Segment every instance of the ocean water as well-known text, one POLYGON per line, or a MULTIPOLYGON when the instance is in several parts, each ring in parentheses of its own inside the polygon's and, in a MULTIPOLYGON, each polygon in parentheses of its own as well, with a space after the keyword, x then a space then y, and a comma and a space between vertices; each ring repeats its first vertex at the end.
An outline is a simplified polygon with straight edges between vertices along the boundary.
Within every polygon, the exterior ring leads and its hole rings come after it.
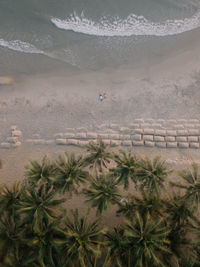
POLYGON ((112 67, 128 64, 132 64, 149 57, 161 48, 168 49, 177 39, 181 35, 196 29, 200 27, 200 0, 84 0, 0 0, 0 71, 4 69, 9 70, 25 72, 38 68, 37 64, 42 64, 45 70, 45 62, 57 61, 83 69, 87 68, 92 69, 96 69, 107 66, 112 67))

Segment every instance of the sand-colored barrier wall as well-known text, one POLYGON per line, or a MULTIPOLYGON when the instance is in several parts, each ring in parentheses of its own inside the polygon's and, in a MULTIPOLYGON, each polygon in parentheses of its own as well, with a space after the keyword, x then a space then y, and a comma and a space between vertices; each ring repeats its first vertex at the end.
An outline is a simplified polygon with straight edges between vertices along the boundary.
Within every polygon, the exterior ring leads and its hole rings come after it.
MULTIPOLYGON (((37 145, 48 145, 52 144, 61 145, 67 145, 84 146, 90 143, 92 141, 96 143, 99 137, 107 144, 111 146, 135 146, 154 147, 163 148, 188 149, 186 148, 196 149, 200 148, 200 121, 197 119, 184 120, 186 119, 175 120, 151 119, 135 119, 130 125, 123 127, 117 124, 105 124, 101 125, 94 131, 91 129, 87 129, 83 127, 75 129, 76 128, 66 128, 66 132, 55 134, 53 138, 47 140, 42 138, 36 134, 35 138, 23 140, 27 142, 37 145)), ((0 144, 0 148, 14 148, 21 144, 18 139, 22 132, 16 129, 10 129, 11 136, 7 137, 6 142, 0 144)))

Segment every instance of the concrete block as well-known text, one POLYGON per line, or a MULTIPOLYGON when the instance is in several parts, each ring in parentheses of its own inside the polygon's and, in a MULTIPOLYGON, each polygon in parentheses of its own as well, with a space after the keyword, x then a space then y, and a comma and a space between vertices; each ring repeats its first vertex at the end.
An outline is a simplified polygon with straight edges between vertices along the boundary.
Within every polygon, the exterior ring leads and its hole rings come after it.
POLYGON ((156 142, 155 145, 157 147, 162 148, 166 148, 166 142, 156 142))
POLYGON ((111 147, 116 146, 120 146, 121 145, 121 141, 117 140, 110 140, 110 146, 113 146, 111 147))
POLYGON ((143 129, 134 129, 134 132, 132 133, 137 134, 143 134, 143 129))
POLYGON ((78 140, 78 145, 82 147, 89 145, 90 141, 86 140, 78 140))
POLYGON ((11 132, 12 137, 18 137, 22 136, 22 132, 18 130, 15 130, 11 132))
POLYGON ((156 146, 155 145, 155 142, 147 141, 145 141, 145 146, 152 147, 156 146))
POLYGON ((150 123, 142 123, 144 124, 140 124, 140 127, 144 129, 144 128, 148 128, 148 129, 152 127, 152 124, 150 123))
POLYGON ((177 142, 167 142, 167 148, 177 148, 177 142))
POLYGON ((18 142, 11 144, 11 147, 14 148, 21 146, 21 142, 20 141, 16 141, 18 142))
POLYGON ((114 140, 119 140, 120 138, 119 139, 119 134, 109 134, 108 138, 109 136, 109 139, 114 140))
POLYGON ((144 134, 147 135, 153 135, 154 133, 154 129, 144 129, 144 134))
POLYGON ((110 128, 114 130, 117 130, 117 132, 120 128, 121 127, 117 124, 112 123, 111 125, 110 123, 110 128))
POLYGON ((173 136, 166 136, 165 139, 165 141, 170 142, 175 142, 176 138, 173 136))
POLYGON ((187 140, 188 142, 187 137, 181 136, 177 136, 176 139, 177 142, 187 142, 187 140))
POLYGON ((124 146, 132 146, 132 141, 128 140, 125 140, 121 142, 121 145, 124 146))
POLYGON ((67 140, 65 139, 58 139, 57 137, 56 141, 56 145, 66 145, 67 144, 67 140))
POLYGON ((109 145, 110 145, 110 140, 109 139, 105 139, 103 140, 104 144, 109 145))
POLYGON ((140 127, 140 124, 130 124, 129 127, 131 129, 136 129, 140 127))
POLYGON ((177 131, 175 130, 166 130, 166 135, 169 136, 176 136, 177 135, 177 131))
POLYGON ((200 134, 200 130, 196 129, 189 129, 188 132, 189 135, 194 136, 198 136, 200 134))
POLYGON ((144 135, 143 138, 144 141, 153 141, 154 140, 154 136, 152 135, 144 135))
POLYGON ((97 133, 93 132, 87 132, 87 138, 90 139, 97 139, 97 133))
POLYGON ((10 131, 14 131, 17 130, 17 126, 15 125, 13 125, 10 127, 10 131))
POLYGON ((74 133, 75 131, 75 129, 73 128, 66 128, 65 131, 71 133, 71 132, 74 133))
POLYGON ((187 121, 186 119, 178 119, 177 122, 181 124, 184 123, 184 124, 188 122, 187 121))
POLYGON ((156 123, 163 124, 165 123, 165 120, 163 119, 158 119, 157 118, 156 123))
POLYGON ((151 118, 146 118, 148 119, 144 119, 145 124, 146 123, 150 123, 151 124, 155 122, 155 120, 151 118))
POLYGON ((11 148, 11 144, 7 142, 3 142, 0 144, 0 148, 8 149, 11 148))
POLYGON ((105 139, 109 139, 109 134, 98 133, 98 135, 97 133, 98 138, 105 139))
POLYGON ((6 140, 6 142, 11 143, 16 143, 18 141, 18 137, 7 137, 6 140))
POLYGON ((135 146, 144 146, 144 141, 143 140, 141 141, 132 141, 132 145, 135 146))
POLYGON ((170 124, 176 124, 177 122, 177 120, 171 119, 165 121, 167 122, 165 123, 170 124))
POLYGON ((179 148, 188 148, 189 147, 189 143, 187 142, 179 142, 178 145, 179 148))
POLYGON ((188 136, 188 142, 198 142, 199 140, 198 141, 198 136, 188 136))
POLYGON ((134 134, 136 135, 131 135, 131 140, 140 141, 142 140, 142 135, 140 134, 134 134))
POLYGON ((154 136, 154 141, 157 142, 164 142, 165 140, 164 136, 154 136))
POLYGON ((120 133, 125 134, 130 134, 130 129, 127 127, 120 127, 120 133))
POLYGON ((63 138, 71 138, 69 139, 74 138, 75 138, 75 134, 71 132, 67 132, 63 134, 63 138))
POLYGON ((188 135, 188 130, 177 130, 177 135, 184 136, 188 135))
POLYGON ((66 144, 69 145, 73 145, 78 146, 79 145, 79 141, 75 139, 66 139, 66 144))
POLYGON ((119 138, 121 140, 130 140, 130 135, 126 134, 122 134, 124 135, 120 135, 119 138))
POLYGON ((75 138, 80 139, 87 139, 87 134, 83 132, 79 132, 81 133, 76 133, 75 136, 75 138))
POLYGON ((186 124, 184 125, 186 129, 194 129, 195 127, 195 125, 193 124, 186 124))
POLYGON ((175 124, 174 126, 173 124, 173 129, 180 130, 184 129, 184 125, 182 124, 175 124))
POLYGON ((155 129, 161 129, 162 128, 162 124, 154 123, 153 123, 151 127, 155 129))
POLYGON ((165 136, 166 134, 166 130, 163 130, 155 129, 155 135, 160 136, 165 136))
POLYGON ((83 133, 81 132, 86 133, 87 131, 88 130, 84 127, 78 127, 80 128, 76 128, 76 132, 79 133, 83 133))
POLYGON ((57 133, 53 136, 57 139, 62 139, 64 136, 64 134, 62 133, 57 133))
POLYGON ((190 148, 196 148, 196 149, 200 147, 200 144, 198 143, 193 142, 195 143, 190 143, 190 148))
POLYGON ((144 123, 144 120, 142 119, 136 119, 132 122, 140 124, 144 123))
POLYGON ((197 119, 190 119, 189 118, 188 123, 195 124, 199 124, 200 121, 197 119))

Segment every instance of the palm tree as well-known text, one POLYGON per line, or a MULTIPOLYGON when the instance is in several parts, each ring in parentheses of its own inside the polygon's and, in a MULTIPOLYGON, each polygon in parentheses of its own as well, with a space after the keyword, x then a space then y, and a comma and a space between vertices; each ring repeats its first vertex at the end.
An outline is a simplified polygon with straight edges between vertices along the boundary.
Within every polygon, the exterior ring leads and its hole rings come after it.
POLYGON ((127 243, 129 247, 130 256, 129 259, 129 266, 137 266, 141 267, 156 266, 166 266, 161 257, 166 254, 170 254, 171 252, 169 248, 169 241, 167 238, 169 231, 164 225, 162 219, 157 220, 151 218, 149 214, 144 217, 142 217, 137 211, 136 216, 136 220, 134 224, 132 221, 127 220, 124 227, 125 231, 125 236, 127 239, 127 243))
POLYGON ((61 241, 62 241, 62 237, 61 230, 59 226, 59 222, 60 218, 58 218, 53 221, 47 224, 43 231, 37 233, 33 231, 28 227, 26 229, 26 233, 24 241, 30 249, 34 252, 31 258, 35 261, 34 262, 39 264, 39 266, 44 267, 48 266, 55 267, 60 267, 62 266, 60 256, 61 258, 60 250, 58 246, 56 246, 56 242, 61 241))
POLYGON ((105 143, 101 140, 103 139, 98 139, 96 145, 94 142, 90 142, 89 145, 86 146, 87 150, 88 153, 89 151, 89 155, 84 159, 84 162, 85 166, 89 166, 91 168, 93 167, 97 172, 98 168, 101 173, 103 169, 103 168, 107 168, 107 166, 110 162, 111 157, 112 159, 112 154, 107 151, 108 144, 107 146, 105 143))
POLYGON ((3 185, 0 191, 0 211, 1 215, 6 212, 9 216, 17 216, 15 210, 16 212, 16 209, 15 204, 16 206, 19 202, 21 198, 21 186, 20 182, 15 182, 13 186, 11 188, 7 187, 9 186, 3 185))
POLYGON ((87 171, 83 170, 82 166, 83 164, 82 157, 75 158, 75 157, 74 153, 70 154, 65 153, 66 157, 60 156, 58 161, 56 161, 55 165, 56 174, 50 178, 51 181, 57 190, 63 194, 67 192, 71 194, 72 191, 77 192, 77 186, 78 188, 80 182, 84 183, 88 180, 89 175, 87 171))
POLYGON ((97 213, 100 214, 107 209, 109 204, 116 204, 118 201, 120 197, 119 191, 117 187, 117 184, 115 180, 112 175, 107 174, 107 175, 102 173, 101 175, 97 175, 95 179, 91 177, 90 183, 90 187, 87 189, 83 189, 83 193, 89 198, 86 202, 87 203, 91 203, 92 207, 97 207, 97 213))
POLYGON ((159 218, 163 217, 163 215, 164 201, 155 194, 150 194, 143 190, 139 192, 141 192, 142 197, 138 197, 130 194, 126 201, 121 201, 118 203, 119 207, 119 209, 116 214, 118 214, 122 213, 125 217, 130 219, 134 217, 135 216, 135 212, 137 211, 142 215, 140 216, 145 216, 148 212, 151 216, 155 218, 159 218))
POLYGON ((168 169, 165 164, 165 161, 161 161, 160 157, 156 157, 152 160, 146 157, 145 159, 141 159, 139 169, 137 170, 137 174, 138 178, 141 182, 141 189, 145 189, 148 193, 154 193, 159 196, 160 194, 160 188, 164 188, 164 184, 165 180, 167 177, 172 171, 173 170, 168 169))
POLYGON ((19 252, 23 245, 22 243, 23 233, 23 229, 20 225, 19 220, 15 217, 8 214, 7 214, 2 217, 1 215, 0 222, 0 262, 4 264, 3 266, 7 266, 5 265, 12 259, 17 259, 19 256, 19 252))
POLYGON ((184 226, 184 225, 188 226, 192 226, 191 224, 192 222, 196 222, 198 221, 196 217, 194 215, 190 205, 189 204, 185 199, 177 195, 173 195, 173 197, 170 197, 168 201, 165 202, 165 212, 167 215, 167 221, 171 223, 174 227, 184 226))
POLYGON ((185 193, 184 198, 189 201, 190 205, 191 204, 197 211, 199 206, 200 200, 200 176, 198 170, 198 165, 194 163, 192 165, 192 170, 184 171, 182 171, 178 172, 179 176, 182 178, 184 183, 182 183, 170 182, 171 185, 185 190, 185 193))
POLYGON ((124 189, 128 189, 129 185, 129 180, 132 180, 136 185, 137 181, 136 171, 138 167, 138 159, 136 156, 132 156, 130 150, 128 154, 120 149, 120 155, 116 154, 114 155, 114 159, 117 164, 117 166, 116 167, 111 169, 111 170, 116 177, 118 177, 118 183, 124 185, 124 189))
POLYGON ((22 214, 24 215, 22 219, 21 218, 21 223, 22 225, 31 224, 33 229, 36 233, 39 233, 46 229, 46 225, 57 217, 56 213, 53 210, 54 207, 58 207, 59 205, 65 201, 65 199, 55 199, 56 195, 56 192, 51 188, 46 191, 42 186, 42 190, 41 188, 36 189, 31 187, 27 188, 28 189, 23 188, 22 193, 22 199, 17 207, 18 211, 17 209, 18 214, 22 214))
POLYGON ((124 229, 121 227, 117 227, 119 228, 114 228, 113 232, 108 232, 106 235, 106 237, 108 241, 108 251, 105 263, 105 267, 115 264, 114 266, 119 267, 125 266, 127 263, 127 251, 128 247, 126 243, 127 243, 125 239, 124 233, 124 229))
POLYGON ((30 165, 25 166, 26 169, 25 176, 27 178, 27 182, 31 185, 33 184, 38 186, 45 185, 49 183, 50 183, 50 177, 54 175, 55 171, 54 169, 54 165, 47 156, 43 156, 45 157, 43 158, 41 164, 34 160, 35 161, 30 161, 30 165))
POLYGON ((71 267, 69 266, 78 267, 95 267, 97 259, 101 256, 101 247, 106 245, 106 242, 102 239, 106 232, 106 228, 104 227, 99 228, 99 219, 91 223, 87 223, 88 211, 85 216, 84 216, 79 219, 78 212, 77 210, 73 211, 72 210, 73 220, 71 220, 67 217, 64 218, 64 224, 65 224, 64 228, 61 232, 63 235, 63 241, 59 240, 54 242, 56 245, 61 247, 62 259, 63 263, 62 267, 71 267))

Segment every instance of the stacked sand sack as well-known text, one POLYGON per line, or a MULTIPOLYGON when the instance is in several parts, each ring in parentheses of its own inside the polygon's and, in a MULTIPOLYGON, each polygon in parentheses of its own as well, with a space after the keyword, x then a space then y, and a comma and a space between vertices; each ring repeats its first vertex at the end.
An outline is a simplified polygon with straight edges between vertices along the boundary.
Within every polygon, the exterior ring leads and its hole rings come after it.
POLYGON ((21 144, 20 140, 19 140, 22 135, 22 132, 16 128, 18 127, 16 126, 11 126, 9 133, 9 135, 6 139, 4 143, 3 141, 0 145, 1 148, 15 148, 20 146, 21 144))

